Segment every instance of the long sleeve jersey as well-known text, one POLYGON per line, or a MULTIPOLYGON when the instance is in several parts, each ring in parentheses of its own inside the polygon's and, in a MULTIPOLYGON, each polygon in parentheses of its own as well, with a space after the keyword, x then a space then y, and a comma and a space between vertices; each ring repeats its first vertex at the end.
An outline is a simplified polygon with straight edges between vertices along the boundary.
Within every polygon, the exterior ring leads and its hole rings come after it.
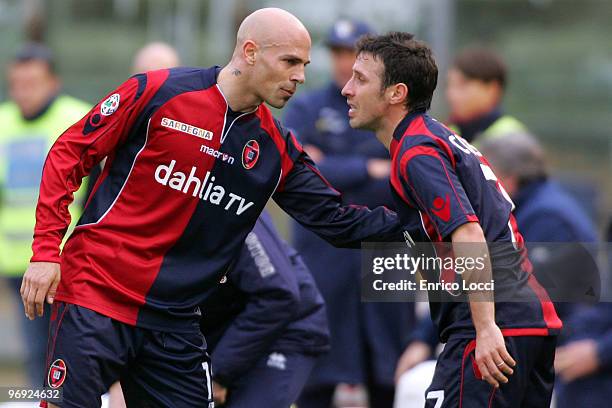
POLYGON ((55 299, 86 307, 122 322, 148 329, 182 331, 198 330, 199 304, 227 271, 270 197, 301 224, 337 246, 359 246, 362 240, 400 240, 402 229, 396 214, 382 207, 375 209, 342 205, 341 195, 325 180, 290 132, 284 129, 263 103, 251 112, 232 112, 217 83, 218 66, 206 69, 186 68, 154 71, 132 77, 95 106, 90 113, 60 136, 48 155, 43 171, 34 237, 32 261, 61 262, 62 278, 55 299), (83 214, 60 255, 59 245, 71 219, 67 208, 81 181, 106 156, 106 165, 94 187, 83 214))
MULTIPOLYGON (((390 149, 393 160, 391 184, 398 212, 415 240, 422 243, 437 243, 438 257, 448 249, 439 243, 451 241, 452 232, 466 222, 477 222, 482 227, 488 246, 494 284, 495 312, 496 322, 504 334, 509 336, 532 335, 555 335, 561 330, 562 323, 548 294, 531 272, 532 267, 512 212, 514 205, 490 167, 486 159, 478 150, 423 111, 407 114, 395 129, 390 149)), ((452 293, 434 286, 429 292, 431 314, 443 343, 451 335, 474 337, 474 330, 466 292, 452 293)), ((423 273, 430 283, 452 283, 458 280, 460 271, 451 269, 431 268, 423 273)))

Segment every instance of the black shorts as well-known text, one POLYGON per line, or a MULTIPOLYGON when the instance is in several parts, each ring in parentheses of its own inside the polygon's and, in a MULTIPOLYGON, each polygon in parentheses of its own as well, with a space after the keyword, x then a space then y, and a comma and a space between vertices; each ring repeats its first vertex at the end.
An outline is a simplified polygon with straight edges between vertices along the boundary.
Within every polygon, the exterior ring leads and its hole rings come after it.
POLYGON ((475 339, 455 338, 451 336, 437 362, 433 380, 426 392, 425 408, 549 408, 554 384, 554 361, 556 342, 556 336, 527 336, 505 337, 506 348, 517 364, 514 368, 514 372, 509 378, 509 382, 496 389, 481 378, 475 359, 475 339))
MULTIPOLYGON (((52 311, 47 353, 47 371, 43 385, 53 388, 62 388, 62 402, 52 403, 61 407, 100 408, 102 396, 114 382, 120 380, 127 407, 213 407, 209 357, 206 352, 206 344, 203 336, 198 330, 191 333, 177 333, 157 331, 135 327, 118 321, 81 306, 55 301, 52 311)), ((47 406, 44 401, 40 406, 47 406)))

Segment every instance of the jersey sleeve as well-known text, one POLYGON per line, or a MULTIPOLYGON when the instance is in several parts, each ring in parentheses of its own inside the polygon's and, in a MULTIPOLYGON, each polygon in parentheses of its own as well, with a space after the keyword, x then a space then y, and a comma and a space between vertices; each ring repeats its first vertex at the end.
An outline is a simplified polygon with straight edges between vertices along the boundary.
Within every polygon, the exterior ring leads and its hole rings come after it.
POLYGON ((68 208, 74 197, 74 192, 78 190, 84 177, 88 175, 91 169, 126 139, 142 105, 140 101, 147 85, 147 77, 142 74, 130 78, 101 101, 84 117, 65 131, 55 142, 47 156, 43 170, 36 213, 36 223, 32 248, 33 252, 32 261, 60 262, 60 245, 71 220, 68 208))
POLYGON ((447 153, 443 151, 435 144, 418 144, 407 149, 403 152, 399 161, 399 174, 404 192, 421 213, 426 215, 433 225, 438 235, 443 239, 447 237, 459 226, 468 222, 478 222, 478 219, 452 163, 447 153))
POLYGON ((287 149, 285 162, 290 161, 290 166, 286 166, 287 172, 273 197, 276 203, 286 212, 304 227, 312 231, 333 245, 339 247, 359 248, 362 241, 389 241, 398 242, 403 241, 403 229, 399 218, 396 213, 382 206, 371 210, 364 206, 350 205, 343 205, 341 194, 331 186, 308 155, 304 151, 290 132, 284 132, 286 140, 287 149))

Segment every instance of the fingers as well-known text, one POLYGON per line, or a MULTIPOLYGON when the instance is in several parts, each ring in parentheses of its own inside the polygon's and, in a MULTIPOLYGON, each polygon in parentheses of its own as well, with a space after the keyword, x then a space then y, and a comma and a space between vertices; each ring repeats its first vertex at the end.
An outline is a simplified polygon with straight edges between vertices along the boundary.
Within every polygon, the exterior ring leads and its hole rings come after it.
POLYGON ((36 293, 34 300, 36 316, 41 317, 43 316, 45 297, 46 291, 38 289, 36 293))
POLYGON ((49 284, 42 280, 38 281, 34 281, 26 276, 24 279, 26 283, 22 297, 24 304, 26 315, 30 320, 34 320, 38 316, 43 316, 44 310, 44 305, 45 297, 49 289, 49 284))
POLYGON ((47 301, 50 305, 53 304, 53 303, 57 289, 58 286, 60 281, 60 274, 56 274, 55 278, 54 279, 49 288, 47 295, 47 301))
POLYGON ((38 279, 34 281, 35 292, 30 292, 30 295, 32 298, 31 302, 34 304, 32 305, 33 311, 37 314, 33 318, 37 316, 43 316, 44 306, 44 302, 52 282, 48 279, 38 279))
POLYGON ((516 362, 507 351, 505 347, 501 347, 497 350, 493 350, 489 355, 482 358, 478 365, 482 375, 483 379, 493 386, 497 387, 501 384, 508 383, 509 379, 508 376, 512 375, 514 371, 512 367, 516 366, 516 362))
POLYGON ((511 368, 515 366, 515 362, 505 349, 499 350, 497 356, 492 359, 498 369, 503 373, 507 375, 513 375, 513 369, 511 368))
POLYGON ((488 366, 483 362, 477 363, 483 380, 487 381, 490 384, 495 387, 499 387, 499 383, 490 373, 488 369, 488 366))
POLYGON ((27 301, 30 289, 30 286, 28 282, 24 276, 24 279, 22 283, 21 293, 22 301, 24 308, 24 312, 27 318, 29 318, 28 312, 27 301))
POLYGON ((516 362, 509 353, 505 347, 503 347, 499 350, 498 350, 501 357, 505 363, 511 367, 515 367, 516 366, 516 362))
POLYGON ((37 289, 31 284, 29 290, 27 294, 26 303, 26 313, 27 317, 31 320, 34 320, 36 316, 35 311, 35 298, 37 293, 37 289))
POLYGON ((484 363, 486 365, 489 375, 493 377, 497 382, 502 383, 507 383, 508 379, 496 364, 495 362, 500 360, 499 356, 497 359, 495 357, 489 356, 484 363))
POLYGON ((513 370, 505 361, 503 361, 495 365, 499 368, 499 370, 502 372, 506 375, 508 376, 513 374, 514 371, 513 370))
POLYGON ((572 363, 571 355, 567 347, 561 347, 556 350, 555 360, 554 362, 555 370, 558 372, 563 370, 569 367, 572 363))

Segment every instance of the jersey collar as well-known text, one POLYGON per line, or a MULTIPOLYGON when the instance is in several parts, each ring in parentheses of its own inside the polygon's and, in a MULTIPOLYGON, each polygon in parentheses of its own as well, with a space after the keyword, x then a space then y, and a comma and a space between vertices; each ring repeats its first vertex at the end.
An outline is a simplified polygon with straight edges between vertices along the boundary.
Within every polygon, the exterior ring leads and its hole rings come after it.
POLYGON ((390 151, 391 157, 394 157, 397 148, 403 136, 410 125, 417 117, 421 116, 427 112, 424 110, 417 110, 407 114, 400 122, 396 127, 394 131, 393 136, 390 147, 390 151))

